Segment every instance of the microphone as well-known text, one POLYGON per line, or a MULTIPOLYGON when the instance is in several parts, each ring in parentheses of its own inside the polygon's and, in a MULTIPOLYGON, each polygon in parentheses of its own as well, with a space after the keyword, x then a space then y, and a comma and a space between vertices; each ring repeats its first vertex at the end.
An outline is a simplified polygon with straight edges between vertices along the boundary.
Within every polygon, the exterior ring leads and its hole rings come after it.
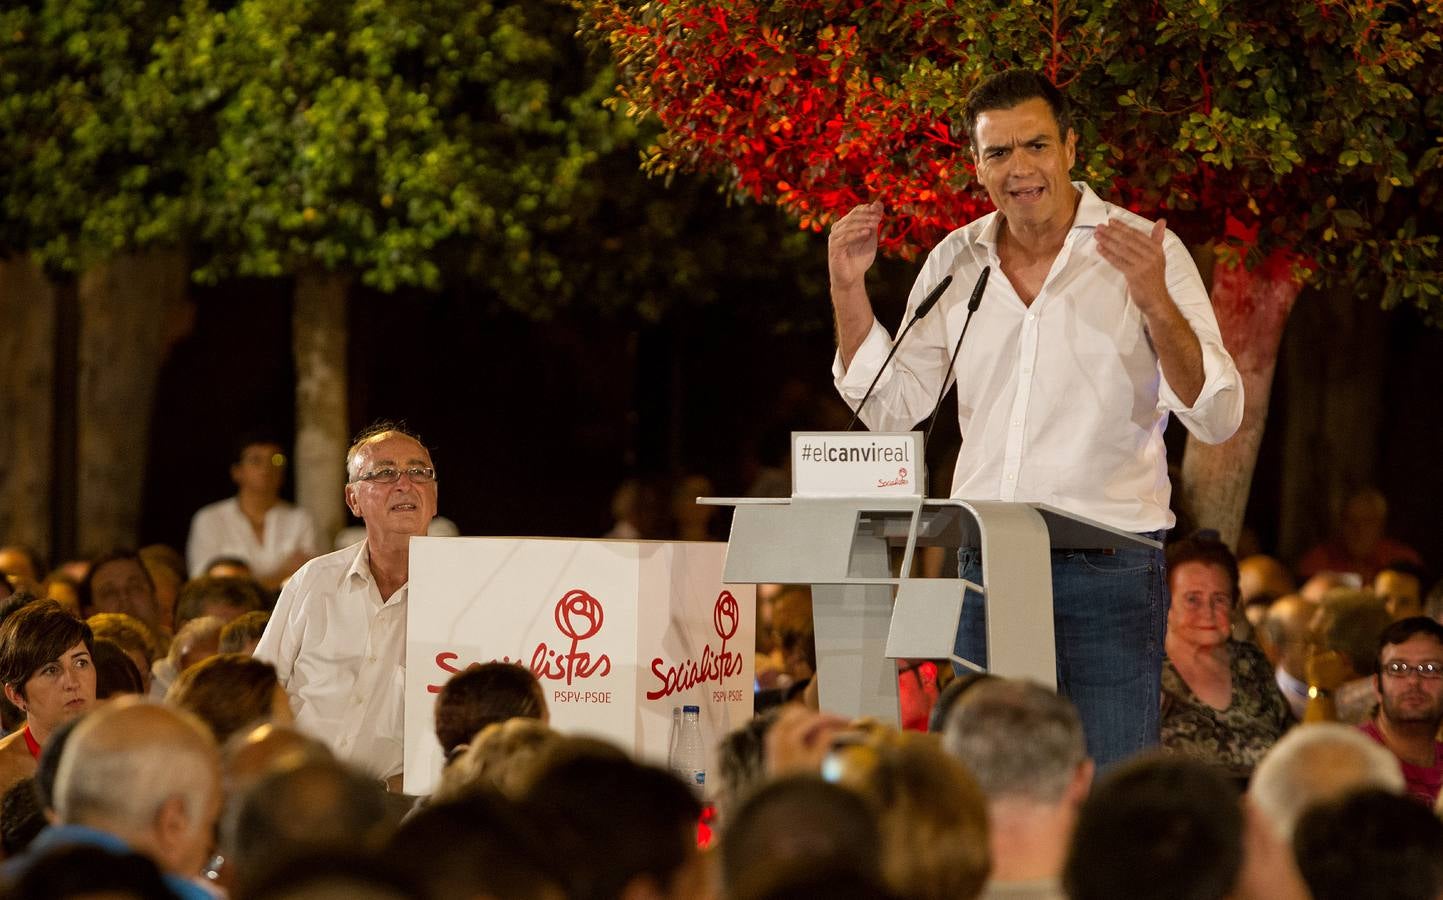
POLYGON ((850 431, 855 425, 865 404, 870 397, 878 381, 900 346, 903 340, 914 325, 926 315, 937 303, 942 295, 953 281, 953 276, 949 274, 942 279, 927 295, 919 305, 911 318, 893 343, 891 349, 855 410, 846 430, 850 431))
POLYGON ((973 315, 979 307, 990 273, 990 266, 985 266, 982 270, 971 294, 967 307, 967 316, 944 375, 943 383, 941 388, 924 436, 923 447, 924 456, 943 400, 949 387, 949 380, 953 373, 956 361, 973 315))

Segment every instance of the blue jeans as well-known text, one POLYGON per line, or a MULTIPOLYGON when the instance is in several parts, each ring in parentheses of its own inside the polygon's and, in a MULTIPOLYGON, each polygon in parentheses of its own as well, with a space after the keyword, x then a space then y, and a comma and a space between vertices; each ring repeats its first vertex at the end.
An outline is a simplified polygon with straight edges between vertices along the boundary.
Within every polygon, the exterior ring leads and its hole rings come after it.
MULTIPOLYGON (((1103 769, 1159 742, 1160 674, 1169 601, 1163 551, 1139 547, 1111 551, 1056 550, 1051 553, 1058 688, 1078 708, 1090 756, 1103 769)), ((971 589, 966 594, 956 642, 956 655, 987 667, 985 600, 971 589)), ((961 578, 982 584, 980 551, 963 547, 958 558, 961 578)), ((1142 536, 1162 540, 1165 530, 1142 536)))

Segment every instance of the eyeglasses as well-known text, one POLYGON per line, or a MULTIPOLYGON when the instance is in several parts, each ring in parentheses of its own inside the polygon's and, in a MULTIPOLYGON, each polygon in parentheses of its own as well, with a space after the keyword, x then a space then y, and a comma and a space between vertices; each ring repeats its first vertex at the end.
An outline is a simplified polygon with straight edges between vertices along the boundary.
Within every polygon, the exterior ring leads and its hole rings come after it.
POLYGON ((360 475, 353 481, 364 481, 379 484, 394 484, 404 475, 414 484, 424 484, 434 482, 436 478, 436 472, 434 468, 428 467, 411 467, 403 469, 384 467, 360 475))
POLYGON ((1425 662, 1413 665, 1398 661, 1387 663, 1382 670, 1390 676, 1401 678, 1415 672, 1420 678, 1433 679, 1443 678, 1443 664, 1432 662, 1425 662))

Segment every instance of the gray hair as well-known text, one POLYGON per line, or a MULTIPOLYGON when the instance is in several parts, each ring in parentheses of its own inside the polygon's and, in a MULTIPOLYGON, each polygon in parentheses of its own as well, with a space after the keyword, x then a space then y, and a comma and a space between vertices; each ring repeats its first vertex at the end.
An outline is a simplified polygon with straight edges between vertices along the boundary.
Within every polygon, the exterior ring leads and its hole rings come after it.
POLYGON ((362 449, 370 444, 392 435, 402 436, 414 441, 429 453, 429 449, 417 434, 409 430, 403 422, 383 420, 375 423, 358 433, 346 453, 345 462, 348 482, 354 482, 360 475, 357 459, 362 449))
POLYGON ((1374 788, 1397 794, 1404 793, 1405 783, 1398 761, 1391 752, 1355 728, 1337 723, 1321 722, 1297 726, 1281 738, 1264 757, 1254 771, 1249 788, 1249 797, 1283 838, 1290 841, 1295 826, 1303 813, 1313 806, 1361 789, 1374 788))
POLYGON ((1050 804, 1061 801, 1077 770, 1087 757, 1084 735, 1079 717, 1072 703, 1032 681, 992 679, 973 688, 950 713, 943 734, 943 749, 969 767, 990 802, 1009 796, 1050 804))
POLYGON ((201 827, 219 784, 219 751, 205 726, 190 713, 137 700, 115 702, 87 716, 76 728, 64 750, 58 767, 54 795, 56 812, 63 823, 137 831, 152 827, 161 806, 179 796, 190 821, 201 827))

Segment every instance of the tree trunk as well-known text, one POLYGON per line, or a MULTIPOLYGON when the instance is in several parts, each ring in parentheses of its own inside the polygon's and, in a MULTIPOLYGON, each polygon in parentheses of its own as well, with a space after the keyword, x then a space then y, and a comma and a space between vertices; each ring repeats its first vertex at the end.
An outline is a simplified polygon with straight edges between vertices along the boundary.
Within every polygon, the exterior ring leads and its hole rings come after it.
POLYGON ((48 557, 51 552, 52 519, 51 515, 53 403, 55 343, 55 288, 29 258, 0 259, 0 372, 0 441, 4 441, 4 452, 0 452, 0 543, 26 544, 48 557))
POLYGON ((1220 264, 1213 269, 1211 297, 1225 346, 1232 355, 1241 376, 1245 397, 1243 420, 1234 437, 1218 445, 1206 445, 1189 434, 1184 454, 1181 477, 1181 507, 1195 527, 1216 529, 1226 543, 1235 547, 1242 528, 1254 468, 1267 418, 1270 393, 1283 328, 1301 286, 1292 274, 1290 256, 1277 252, 1253 270, 1220 264))
POLYGON ((1355 291, 1337 288, 1309 293, 1306 303, 1293 317, 1279 357, 1286 383, 1283 455, 1291 463, 1282 471, 1277 550, 1281 558, 1293 562, 1316 543, 1330 536, 1347 493, 1374 482, 1385 433, 1383 426, 1384 373, 1387 357, 1387 314, 1374 303, 1360 303, 1355 291))
POLYGON ((296 376, 296 426, 295 475, 297 503, 313 515, 323 547, 328 547, 344 524, 344 455, 348 447, 347 364, 348 336, 346 306, 348 279, 344 276, 321 270, 306 270, 297 276, 294 296, 293 335, 296 376))
POLYGON ((136 545, 151 413, 159 369, 174 324, 187 307, 188 274, 184 255, 177 250, 125 256, 94 266, 80 277, 77 291, 79 310, 77 413, 78 435, 76 456, 77 548, 87 554, 136 545))

